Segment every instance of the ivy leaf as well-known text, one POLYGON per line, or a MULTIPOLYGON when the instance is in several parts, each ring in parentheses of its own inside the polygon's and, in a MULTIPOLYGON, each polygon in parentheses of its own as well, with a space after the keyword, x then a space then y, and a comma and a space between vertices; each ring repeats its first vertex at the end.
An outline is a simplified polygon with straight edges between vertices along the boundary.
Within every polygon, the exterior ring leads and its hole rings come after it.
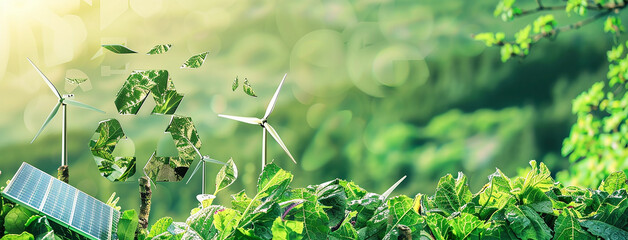
POLYGON ((135 51, 130 49, 123 45, 117 44, 114 44, 110 45, 100 45, 104 48, 114 53, 121 54, 138 53, 135 51))
POLYGON ((232 91, 234 91, 238 88, 239 84, 239 80, 237 75, 232 84, 232 91))
POLYGON ((206 58, 209 53, 209 50, 208 52, 204 52, 193 56, 188 59, 181 67, 182 68, 198 68, 202 66, 206 58))
POLYGON ((128 210, 124 211, 120 218, 118 222, 117 234, 120 239, 123 240, 131 240, 135 238, 135 233, 137 229, 138 223, 138 216, 135 210, 131 209, 132 210, 128 210))
POLYGON ((253 97, 257 97, 249 82, 247 78, 245 78, 243 84, 243 91, 248 95, 253 97))
POLYGON ((223 165, 216 176, 216 189, 214 195, 220 191, 231 185, 237 178, 238 176, 238 171, 233 159, 229 159, 225 165, 223 165))
POLYGON ((585 220, 580 222, 580 226, 587 228, 587 230, 594 235, 600 237, 604 239, 628 239, 628 232, 609 224, 600 221, 594 220, 585 220))
POLYGON ((303 222, 298 221, 286 220, 282 220, 281 217, 277 217, 273 223, 272 228, 272 238, 278 240, 299 240, 303 238, 302 234, 304 225, 303 222))
POLYGON ((165 44, 163 45, 157 45, 152 48, 147 54, 148 55, 152 55, 165 53, 169 51, 169 50, 172 46, 172 44, 165 44))
POLYGON ((592 239, 596 239, 581 227, 579 222, 576 216, 575 210, 569 208, 565 208, 562 213, 558 217, 555 222, 554 232, 554 240, 559 240, 592 239))
POLYGON ((616 191, 621 189, 625 189, 628 190, 628 186, 627 183, 628 183, 626 175, 623 171, 620 171, 612 173, 600 184, 599 189, 605 191, 609 193, 612 193, 616 191))

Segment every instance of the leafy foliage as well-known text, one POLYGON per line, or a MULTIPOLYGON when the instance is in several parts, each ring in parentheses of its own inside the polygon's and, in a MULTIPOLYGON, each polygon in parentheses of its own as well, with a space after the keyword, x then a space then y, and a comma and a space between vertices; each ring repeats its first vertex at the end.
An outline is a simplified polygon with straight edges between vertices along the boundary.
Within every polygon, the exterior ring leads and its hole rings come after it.
POLYGON ((149 93, 152 93, 156 105, 153 109, 152 114, 174 114, 184 95, 177 92, 167 70, 147 70, 145 71, 135 71, 129 76, 124 84, 117 94, 115 101, 116 108, 120 114, 137 114, 149 93))
POLYGON ((191 57, 182 64, 181 68, 198 68, 202 66, 209 52, 205 52, 198 54, 191 57))
POLYGON ((501 33, 483 33, 473 36, 476 40, 484 42, 488 46, 499 46, 501 50, 501 58, 504 62, 516 56, 522 58, 528 55, 532 46, 544 38, 555 38, 560 32, 578 29, 586 24, 594 23, 597 19, 604 18, 603 28, 604 32, 612 34, 617 45, 607 52, 609 67, 607 75, 608 81, 599 81, 573 100, 572 113, 577 116, 577 121, 572 127, 570 135, 563 142, 562 155, 568 157, 573 166, 566 172, 559 173, 557 177, 565 182, 578 183, 587 186, 597 186, 604 177, 616 171, 628 169, 628 163, 624 160, 628 158, 628 116, 627 112, 628 96, 626 89, 626 79, 628 75, 628 59, 624 53, 624 44, 618 43, 618 37, 624 30, 619 13, 625 8, 625 4, 613 1, 597 0, 593 1, 579 0, 567 0, 565 5, 547 7, 540 1, 536 1, 537 8, 525 9, 517 8, 517 0, 502 0, 498 4, 494 13, 505 21, 511 20, 518 16, 538 14, 535 20, 515 34, 515 40, 510 40, 501 33), (579 20, 567 25, 559 26, 554 15, 542 12, 563 9, 570 18, 573 12, 578 15, 579 20), (590 11, 598 12, 594 15, 588 16, 590 11), (587 17, 582 20, 581 16, 587 17))
POLYGON ((102 45, 102 47, 114 53, 120 54, 124 54, 137 53, 136 51, 132 50, 127 47, 123 45, 117 44, 114 44, 110 45, 102 45))
POLYGON ((193 146, 200 150, 202 144, 191 118, 181 116, 173 115, 171 120, 165 132, 171 134, 173 140, 178 153, 178 155, 174 157, 165 157, 157 156, 157 151, 154 151, 143 170, 152 181, 165 182, 179 181, 184 177, 193 161, 196 154, 193 146))
POLYGON ((148 55, 162 54, 168 52, 172 46, 172 44, 165 44, 163 45, 157 45, 152 48, 147 54, 148 55))
POLYGON ((118 120, 114 119, 108 119, 100 122, 95 132, 98 134, 98 139, 90 141, 89 146, 95 161, 102 176, 111 181, 124 181, 130 177, 133 176, 136 170, 136 157, 132 156, 118 157, 114 156, 113 153, 120 139, 125 139, 127 138, 118 120))
POLYGON ((449 175, 442 177, 433 196, 418 195, 413 199, 401 194, 386 200, 382 195, 370 193, 353 183, 338 179, 304 188, 289 188, 293 175, 272 163, 267 165, 258 180, 257 194, 250 199, 243 191, 233 195, 232 208, 216 205, 202 206, 184 222, 178 223, 169 218, 162 218, 152 228, 148 235, 137 237, 141 239, 163 239, 157 236, 165 236, 183 239, 386 239, 594 239, 598 237, 606 239, 624 239, 628 234, 628 191, 623 171, 611 174, 597 190, 574 187, 566 187, 552 179, 550 172, 544 164, 530 161, 531 169, 525 175, 511 179, 507 177, 498 169, 489 178, 489 182, 478 192, 474 194, 469 190, 466 177, 461 172, 456 179, 449 175))

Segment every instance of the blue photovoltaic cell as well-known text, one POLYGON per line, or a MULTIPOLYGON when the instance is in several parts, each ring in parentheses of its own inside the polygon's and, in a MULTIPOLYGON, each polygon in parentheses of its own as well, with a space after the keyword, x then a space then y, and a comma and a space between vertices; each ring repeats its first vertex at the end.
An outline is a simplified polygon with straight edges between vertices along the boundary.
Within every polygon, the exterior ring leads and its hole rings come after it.
POLYGON ((4 190, 4 195, 11 199, 46 215, 51 219, 63 225, 70 226, 82 235, 89 238, 103 240, 117 239, 116 231, 120 213, 116 210, 102 202, 55 178, 24 162, 9 184, 4 190))
POLYGON ((111 208, 107 205, 79 191, 79 193, 76 204, 74 216, 71 225, 101 239, 106 239, 111 225, 107 224, 111 221, 111 208), (95 218, 92 216, 105 216, 101 218, 95 218))
POLYGON ((71 186, 60 181, 53 181, 42 210, 42 212, 49 214, 53 216, 67 224, 68 222, 69 224, 72 211, 73 203, 75 196, 78 191, 77 189, 71 186))
POLYGON ((14 196, 19 199, 24 203, 32 208, 39 209, 48 185, 50 181, 51 176, 44 174, 38 174, 39 169, 29 168, 23 168, 22 174, 18 175, 16 173, 15 181, 12 181, 11 188, 6 190, 8 195, 14 196))

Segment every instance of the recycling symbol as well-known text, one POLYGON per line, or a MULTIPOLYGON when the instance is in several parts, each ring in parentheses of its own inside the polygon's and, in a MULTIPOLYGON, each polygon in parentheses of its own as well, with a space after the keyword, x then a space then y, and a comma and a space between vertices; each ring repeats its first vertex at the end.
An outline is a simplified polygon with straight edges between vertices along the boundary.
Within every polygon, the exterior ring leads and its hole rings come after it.
MULTIPOLYGON (((155 104, 151 114, 172 115, 170 123, 165 129, 165 133, 170 134, 178 152, 177 156, 169 157, 157 156, 157 150, 154 151, 143 169, 144 174, 156 182, 177 182, 183 179, 193 162, 196 151, 202 145, 196 129, 190 117, 174 115, 184 95, 176 91, 174 84, 167 70, 146 70, 144 71, 135 71, 130 74, 119 91, 114 102, 119 114, 124 115, 129 114, 136 115, 148 96, 152 94, 155 104)), ((114 118, 100 121, 95 133, 98 137, 90 141, 89 146, 97 166, 101 175, 111 181, 125 181, 136 173, 136 157, 122 156, 115 156, 114 152, 120 140, 130 140, 125 134, 119 121, 114 118)), ((203 63, 208 53, 203 53, 192 57, 183 64, 182 68, 199 68, 203 63)), ((125 48, 115 46, 116 51, 112 50, 110 46, 102 46, 120 55, 125 48)))

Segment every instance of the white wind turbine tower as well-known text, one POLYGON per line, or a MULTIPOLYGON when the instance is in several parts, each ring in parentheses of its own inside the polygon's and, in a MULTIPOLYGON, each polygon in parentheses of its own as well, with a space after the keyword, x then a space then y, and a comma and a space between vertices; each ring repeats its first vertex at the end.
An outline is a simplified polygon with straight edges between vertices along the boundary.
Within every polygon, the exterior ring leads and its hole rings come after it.
POLYGON ((250 124, 257 125, 261 126, 263 131, 262 140, 262 171, 267 163, 266 157, 267 159, 267 132, 272 136, 287 154, 295 164, 297 163, 279 136, 272 126, 267 122, 268 117, 272 112, 276 103, 277 98, 286 77, 288 73, 286 73, 283 78, 272 98, 267 107, 266 111, 262 119, 251 117, 245 117, 233 116, 220 114, 217 116, 250 124))
POLYGON ((201 186, 202 190, 200 194, 205 195, 206 183, 205 163, 208 162, 224 165, 225 165, 225 163, 211 158, 208 156, 203 156, 200 152, 194 145, 194 144, 189 143, 196 152, 199 156, 200 158, 199 162, 196 166, 186 183, 187 185, 201 166, 202 164, 202 182, 201 186))
POLYGON ((66 107, 68 104, 102 113, 106 113, 105 112, 96 108, 80 102, 69 99, 74 97, 74 94, 61 95, 55 87, 51 82, 35 64, 28 58, 28 60, 38 72, 42 78, 58 99, 57 103, 35 136, 32 140, 31 143, 37 138, 47 125, 56 115, 60 107, 62 107, 62 114, 63 112, 62 121, 62 153, 61 166, 67 166, 67 115, 66 107))

